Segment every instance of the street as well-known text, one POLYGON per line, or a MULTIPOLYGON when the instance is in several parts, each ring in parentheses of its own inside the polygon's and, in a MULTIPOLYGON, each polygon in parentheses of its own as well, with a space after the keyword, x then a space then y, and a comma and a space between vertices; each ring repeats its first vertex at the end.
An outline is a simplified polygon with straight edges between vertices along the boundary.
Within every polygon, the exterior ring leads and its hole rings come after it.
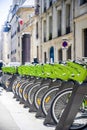
POLYGON ((47 127, 43 125, 43 119, 36 119, 35 117, 35 113, 29 113, 29 108, 24 108, 22 103, 21 105, 18 100, 17 102, 15 98, 12 97, 14 96, 12 92, 8 92, 2 88, 0 86, 0 130, 35 130, 33 129, 38 130, 53 130, 56 128, 52 127, 47 127))

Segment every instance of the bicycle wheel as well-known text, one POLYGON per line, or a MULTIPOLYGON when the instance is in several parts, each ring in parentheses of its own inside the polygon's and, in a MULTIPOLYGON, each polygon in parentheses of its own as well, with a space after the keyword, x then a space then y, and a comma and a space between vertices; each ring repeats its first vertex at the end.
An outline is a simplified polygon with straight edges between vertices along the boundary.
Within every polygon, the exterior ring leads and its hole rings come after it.
POLYGON ((24 81, 24 79, 21 80, 17 82, 19 83, 17 83, 15 91, 17 96, 19 96, 19 92, 18 94, 19 89, 23 83, 24 81))
POLYGON ((24 101, 27 101, 28 97, 28 91, 31 87, 33 84, 33 82, 29 82, 25 87, 23 90, 23 93, 22 93, 24 101))
POLYGON ((56 80, 52 80, 50 84, 49 83, 49 88, 46 90, 44 92, 42 96, 40 105, 38 111, 37 109, 36 118, 45 118, 51 105, 51 103, 54 97, 56 96, 57 92, 61 86, 62 82, 62 81, 58 79, 56 80))
POLYGON ((15 95, 17 95, 17 91, 18 87, 20 87, 21 80, 20 79, 16 81, 13 87, 13 91, 15 95))
POLYGON ((34 104, 37 110, 38 108, 39 110, 40 103, 41 105, 41 100, 44 94, 47 90, 49 87, 49 85, 42 85, 44 86, 40 86, 42 87, 38 89, 34 95, 34 104))
POLYGON ((21 99, 22 99, 23 91, 23 90, 25 87, 29 82, 28 80, 25 80, 21 85, 18 90, 18 94, 21 99))
POLYGON ((17 83, 21 80, 19 79, 21 78, 17 77, 14 82, 12 86, 12 92, 15 94, 16 87, 17 83))
POLYGON ((31 105, 33 103, 33 99, 34 95, 38 88, 40 88, 40 83, 35 83, 30 89, 28 92, 28 101, 31 105))
MULTIPOLYGON (((72 92, 72 89, 67 89, 62 91, 54 98, 54 99, 51 105, 51 111, 53 120, 57 123, 56 124, 58 123, 63 112, 68 102, 72 92)), ((84 108, 84 111, 80 108, 75 118, 71 127, 70 126, 70 130, 75 130, 78 129, 76 130, 84 128, 87 124, 87 112, 84 108)))
POLYGON ((44 95, 42 98, 41 103, 41 107, 44 114, 45 115, 47 115, 47 113, 51 105, 53 99, 57 93, 57 92, 59 89, 59 87, 53 87, 49 89, 48 90, 44 95))
POLYGON ((81 106, 80 107, 78 112, 74 120, 72 126, 71 124, 70 130, 81 129, 85 128, 86 127, 87 127, 87 96, 85 95, 81 106), (86 103, 86 104, 84 104, 84 100, 86 103))
POLYGON ((33 82, 29 82, 29 84, 25 87, 27 88, 24 88, 23 94, 24 104, 25 108, 26 106, 30 107, 30 103, 28 98, 28 94, 30 90, 31 89, 33 84, 35 84, 33 82))
POLYGON ((12 87, 12 92, 15 93, 15 87, 17 83, 18 80, 16 79, 13 84, 12 87))

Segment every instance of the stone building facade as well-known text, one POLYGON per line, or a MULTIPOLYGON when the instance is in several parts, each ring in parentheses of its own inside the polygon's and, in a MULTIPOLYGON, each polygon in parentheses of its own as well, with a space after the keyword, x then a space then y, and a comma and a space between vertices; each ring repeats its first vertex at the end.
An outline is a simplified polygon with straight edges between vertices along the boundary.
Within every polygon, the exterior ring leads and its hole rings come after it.
POLYGON ((19 21, 17 29, 18 30, 17 32, 18 42, 19 48, 18 52, 19 54, 17 55, 20 55, 20 61, 24 64, 26 62, 31 62, 32 57, 31 53, 32 55, 32 47, 33 37, 32 39, 33 34, 32 36, 33 30, 33 18, 32 18, 34 15, 34 6, 28 6, 30 5, 26 6, 24 3, 18 10, 16 13, 18 17, 19 20, 21 18, 22 21, 20 21, 24 23, 23 24, 19 23, 21 22, 19 21))
POLYGON ((87 44, 86 46, 87 40, 87 1, 83 0, 44 0, 36 0, 36 6, 37 8, 36 13, 38 9, 39 11, 40 12, 35 14, 37 14, 38 21, 40 21, 40 27, 39 31, 40 35, 40 51, 41 59, 39 59, 43 62, 57 62, 63 60, 71 59, 73 60, 78 58, 87 57, 87 44))
POLYGON ((87 60, 87 0, 76 0, 74 4, 75 4, 74 17, 74 31, 75 29, 74 34, 75 48, 75 57, 78 58, 86 58, 87 60))
POLYGON ((11 32, 11 53, 10 58, 11 56, 11 61, 28 62, 38 61, 39 63, 54 62, 64 61, 70 59, 74 60, 78 58, 80 58, 87 57, 87 6, 87 1, 85 0, 35 0, 35 6, 33 5, 32 7, 32 0, 24 0, 20 1, 22 2, 21 4, 19 0, 20 6, 19 8, 18 3, 18 1, 13 1, 14 8, 12 8, 11 13, 13 13, 13 15, 8 15, 10 16, 11 32), (23 53, 23 48, 25 48, 23 42, 25 43, 25 41, 29 41, 25 44, 29 45, 26 51, 24 52, 23 53), (23 24, 19 25, 19 18, 23 19, 23 24), (28 55, 24 57, 25 61, 23 61, 23 55, 27 52, 28 55), (23 39, 26 38, 26 40, 23 39))
POLYGON ((41 32, 39 32, 41 36, 40 37, 40 43, 41 57, 42 55, 41 60, 43 62, 57 62, 61 60, 73 59, 74 55, 72 52, 73 52, 73 7, 73 0, 46 0, 37 0, 36 2, 39 9, 39 14, 37 16, 39 20, 37 21, 40 21, 40 27, 42 28, 38 30, 41 32))
POLYGON ((30 62, 31 60, 31 44, 30 46, 32 39, 31 41, 32 37, 31 38, 32 34, 32 17, 34 14, 34 8, 33 4, 31 4, 30 5, 29 0, 23 0, 22 2, 18 1, 13 1, 13 5, 12 5, 10 13, 9 13, 11 29, 11 51, 10 58, 12 62, 20 62, 24 64, 26 62, 30 62))

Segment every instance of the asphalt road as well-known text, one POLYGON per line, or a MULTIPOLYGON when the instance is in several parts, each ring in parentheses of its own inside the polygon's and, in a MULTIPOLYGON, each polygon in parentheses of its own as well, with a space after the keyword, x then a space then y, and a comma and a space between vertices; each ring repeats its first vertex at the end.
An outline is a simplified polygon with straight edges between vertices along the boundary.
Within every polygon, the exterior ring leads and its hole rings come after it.
POLYGON ((55 128, 53 127, 47 127, 43 125, 43 120, 39 119, 36 119, 35 117, 35 113, 29 113, 29 108, 25 108, 24 109, 23 104, 19 104, 19 102, 14 99, 13 96, 14 96, 12 92, 6 92, 6 90, 5 90, 0 87, 0 130, 55 130, 55 128))

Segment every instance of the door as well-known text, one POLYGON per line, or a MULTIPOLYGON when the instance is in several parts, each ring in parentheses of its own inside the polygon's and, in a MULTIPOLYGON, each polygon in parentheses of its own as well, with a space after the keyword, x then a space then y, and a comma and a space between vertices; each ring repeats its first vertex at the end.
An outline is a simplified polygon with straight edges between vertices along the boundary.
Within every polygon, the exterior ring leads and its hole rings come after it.
POLYGON ((50 50, 50 62, 53 63, 54 61, 54 47, 51 47, 50 50))
POLYGON ((22 38, 22 64, 25 64, 25 62, 30 62, 30 34, 24 34, 22 38))
POLYGON ((84 29, 84 57, 87 57, 87 29, 84 29))

